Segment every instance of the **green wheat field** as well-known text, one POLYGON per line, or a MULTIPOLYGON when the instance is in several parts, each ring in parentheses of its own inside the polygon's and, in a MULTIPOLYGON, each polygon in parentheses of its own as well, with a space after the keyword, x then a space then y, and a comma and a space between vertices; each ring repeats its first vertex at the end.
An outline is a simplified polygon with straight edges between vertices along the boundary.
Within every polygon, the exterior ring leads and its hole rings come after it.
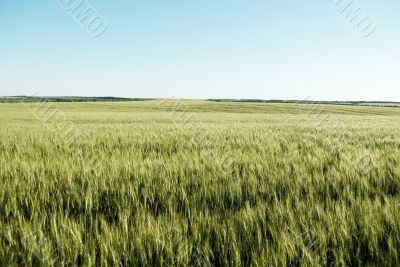
POLYGON ((395 266, 400 264, 400 108, 346 105, 324 105, 296 103, 242 103, 201 101, 149 100, 125 102, 63 103, 1 103, 0 111, 0 266, 395 266))

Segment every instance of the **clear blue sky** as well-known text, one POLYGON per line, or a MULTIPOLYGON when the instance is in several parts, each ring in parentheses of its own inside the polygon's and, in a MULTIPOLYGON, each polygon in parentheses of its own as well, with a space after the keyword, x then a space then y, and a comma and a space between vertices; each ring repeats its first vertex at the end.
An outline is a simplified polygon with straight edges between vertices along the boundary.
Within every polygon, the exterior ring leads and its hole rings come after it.
POLYGON ((375 31, 366 39, 343 14, 335 10, 334 3, 341 0, 274 0, 203 0, 199 1, 155 0, 108 1, 104 0, 92 0, 88 1, 107 22, 108 28, 97 38, 91 36, 69 11, 63 8, 59 0, 49 1, 4 0, 0 2, 0 95, 26 95, 36 91, 41 95, 59 96, 64 95, 141 97, 212 98, 311 99, 326 100, 383 100, 400 101, 400 2, 392 0, 383 1, 369 0, 354 1, 361 7, 361 13, 374 19, 375 31))

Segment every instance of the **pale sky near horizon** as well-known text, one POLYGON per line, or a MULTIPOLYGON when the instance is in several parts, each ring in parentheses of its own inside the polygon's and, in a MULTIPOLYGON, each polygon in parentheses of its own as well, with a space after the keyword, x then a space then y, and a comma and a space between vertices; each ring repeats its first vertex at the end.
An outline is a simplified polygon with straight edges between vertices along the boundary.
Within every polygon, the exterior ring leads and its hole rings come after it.
POLYGON ((352 0, 308 0, 304 1, 288 0, 279 1, 257 0, 204 0, 200 1, 122 0, 118 1, 88 0, 81 7, 93 7, 99 17, 97 21, 102 34, 95 38, 96 31, 85 28, 90 18, 81 23, 77 19, 77 11, 68 10, 76 0, 37 1, 3 0, 0 4, 0 96, 27 95, 37 92, 44 96, 100 96, 164 98, 170 97, 203 99, 208 98, 307 99, 322 100, 367 100, 400 101, 400 1, 354 0, 345 13, 339 9, 352 0), (358 17, 351 21, 351 16, 346 19, 346 12, 357 10, 358 17), (377 27, 370 35, 367 30, 377 27), (357 25, 364 18, 363 24, 357 25))

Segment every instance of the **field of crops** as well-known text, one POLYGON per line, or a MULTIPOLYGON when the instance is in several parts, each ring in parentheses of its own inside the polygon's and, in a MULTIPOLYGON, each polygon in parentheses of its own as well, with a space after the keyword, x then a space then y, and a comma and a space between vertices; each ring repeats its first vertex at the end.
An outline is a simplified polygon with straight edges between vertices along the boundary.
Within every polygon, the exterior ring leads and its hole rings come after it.
POLYGON ((400 266, 400 108, 332 105, 253 103, 233 103, 198 101, 146 101, 109 103, 105 102, 81 103, 16 103, 0 105, 0 266, 250 266, 400 266))

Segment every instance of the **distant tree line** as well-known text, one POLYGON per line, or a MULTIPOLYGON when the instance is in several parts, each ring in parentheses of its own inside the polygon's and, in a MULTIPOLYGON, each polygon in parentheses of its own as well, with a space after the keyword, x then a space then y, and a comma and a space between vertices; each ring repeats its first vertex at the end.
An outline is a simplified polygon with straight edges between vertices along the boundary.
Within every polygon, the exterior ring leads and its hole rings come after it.
POLYGON ((77 97, 73 96, 59 97, 51 97, 29 96, 12 96, 10 97, 0 97, 0 103, 6 103, 29 102, 35 102, 39 101, 44 102, 42 101, 53 102, 109 102, 130 101, 139 101, 152 100, 154 99, 146 98, 132 98, 110 97, 77 97))

